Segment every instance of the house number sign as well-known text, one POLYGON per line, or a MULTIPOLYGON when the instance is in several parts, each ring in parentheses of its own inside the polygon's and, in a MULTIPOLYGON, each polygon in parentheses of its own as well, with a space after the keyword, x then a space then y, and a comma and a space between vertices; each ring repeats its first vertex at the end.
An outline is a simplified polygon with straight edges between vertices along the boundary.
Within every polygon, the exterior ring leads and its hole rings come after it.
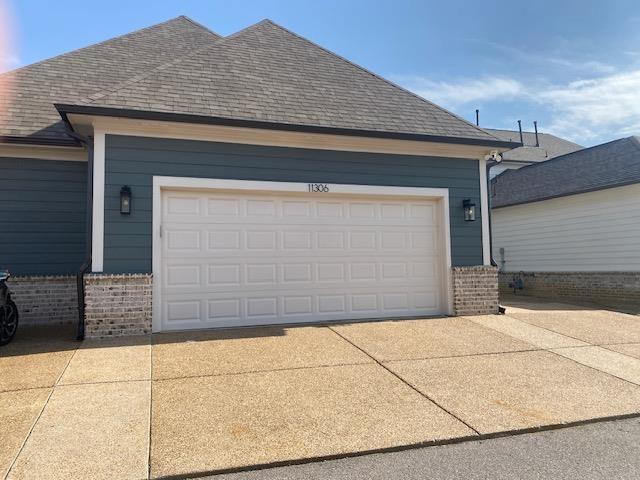
POLYGON ((330 191, 328 186, 327 184, 315 183, 309 183, 308 186, 308 191, 312 193, 326 193, 330 191))

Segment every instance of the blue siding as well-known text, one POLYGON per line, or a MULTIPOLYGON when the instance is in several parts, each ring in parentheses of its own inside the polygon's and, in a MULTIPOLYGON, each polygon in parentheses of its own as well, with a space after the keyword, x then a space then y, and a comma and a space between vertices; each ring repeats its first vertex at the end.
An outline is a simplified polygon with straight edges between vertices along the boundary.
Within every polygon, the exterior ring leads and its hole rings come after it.
POLYGON ((257 146, 181 140, 117 136, 108 135, 106 139, 104 272, 113 273, 137 273, 150 272, 152 268, 152 179, 153 175, 253 180, 335 183, 422 187, 445 187, 450 189, 450 208, 452 263, 457 266, 482 264, 482 241, 481 218, 474 222, 465 222, 463 218, 462 200, 470 197, 480 206, 479 175, 478 162, 474 160, 398 155, 315 150, 257 146), (126 216, 119 214, 119 191, 124 184, 132 188, 132 215, 126 216))
POLYGON ((0 268, 7 268, 16 275, 67 274, 76 272, 85 258, 86 200, 87 162, 49 160, 1 157, 0 162, 0 268))

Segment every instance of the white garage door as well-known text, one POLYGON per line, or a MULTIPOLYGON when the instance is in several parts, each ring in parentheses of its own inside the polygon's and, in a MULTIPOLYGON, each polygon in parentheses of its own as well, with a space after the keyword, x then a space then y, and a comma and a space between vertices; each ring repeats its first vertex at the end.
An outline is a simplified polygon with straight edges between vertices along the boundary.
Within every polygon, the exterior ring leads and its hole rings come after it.
POLYGON ((437 202, 418 198, 414 200, 323 195, 230 193, 162 190, 161 246, 161 330, 167 330, 367 318, 388 318, 440 314, 447 308, 443 305, 442 244, 437 202))

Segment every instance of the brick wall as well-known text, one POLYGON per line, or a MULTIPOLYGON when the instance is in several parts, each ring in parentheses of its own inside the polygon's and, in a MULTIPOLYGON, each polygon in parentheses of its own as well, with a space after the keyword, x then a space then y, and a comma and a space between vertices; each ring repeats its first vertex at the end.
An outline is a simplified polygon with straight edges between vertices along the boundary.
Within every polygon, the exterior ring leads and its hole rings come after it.
POLYGON ((151 333, 152 305, 152 276, 148 274, 130 274, 116 275, 90 274, 85 277, 85 336, 88 338, 147 334, 151 333))
POLYGON ((468 267, 452 267, 452 274, 454 305, 454 310, 456 315, 471 315, 494 314, 498 312, 498 281, 497 268, 492 266, 472 266, 468 267))
POLYGON ((78 322, 78 302, 75 276, 16 276, 9 279, 8 283, 13 299, 18 307, 19 315, 20 326, 37 325, 52 325, 78 322))
MULTIPOLYGON (((640 272, 521 272, 518 276, 523 279, 524 289, 519 293, 545 297, 556 297, 592 299, 618 299, 630 301, 640 301, 640 272)), ((500 290, 506 292, 513 291, 507 286, 513 281, 514 273, 501 273, 499 275, 500 290)))

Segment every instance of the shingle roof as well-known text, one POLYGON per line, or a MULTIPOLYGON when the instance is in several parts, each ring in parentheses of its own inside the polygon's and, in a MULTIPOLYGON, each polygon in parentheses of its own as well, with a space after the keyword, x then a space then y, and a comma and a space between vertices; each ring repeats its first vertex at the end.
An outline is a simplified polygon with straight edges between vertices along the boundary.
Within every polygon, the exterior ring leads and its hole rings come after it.
POLYGON ((289 31, 266 20, 155 70, 144 77, 127 83, 112 93, 86 99, 85 104, 100 107, 197 115, 243 120, 374 131, 395 132, 498 141, 495 137, 447 111, 375 75, 289 31))
POLYGON ((438 137, 464 142, 506 146, 498 138, 436 105, 267 20, 223 38, 185 17, 179 18, 5 74, 13 78, 14 100, 0 135, 27 136, 42 138, 67 138, 58 114, 52 106, 78 106, 136 112, 179 115, 310 128, 438 137))
MULTIPOLYGON (((538 133, 539 142, 539 146, 536 146, 535 132, 523 131, 523 146, 507 151, 502 154, 503 160, 509 161, 528 162, 532 163, 545 161, 555 157, 579 150, 585 147, 575 143, 547 133, 538 133)), ((507 141, 520 142, 519 131, 495 129, 484 128, 485 130, 502 140, 507 141)))
POLYGON ((492 207, 499 207, 536 201, 640 182, 640 138, 632 136, 560 156, 545 162, 529 165, 517 170, 507 170, 492 180, 492 207))
POLYGON ((48 139, 71 139, 65 134, 63 124, 53 103, 66 102, 72 103, 107 88, 111 88, 136 75, 147 72, 162 64, 188 54, 194 50, 218 40, 220 36, 182 15, 177 18, 100 43, 74 51, 3 74, 4 80, 8 82, 7 94, 0 98, 0 136, 27 136, 48 139))

